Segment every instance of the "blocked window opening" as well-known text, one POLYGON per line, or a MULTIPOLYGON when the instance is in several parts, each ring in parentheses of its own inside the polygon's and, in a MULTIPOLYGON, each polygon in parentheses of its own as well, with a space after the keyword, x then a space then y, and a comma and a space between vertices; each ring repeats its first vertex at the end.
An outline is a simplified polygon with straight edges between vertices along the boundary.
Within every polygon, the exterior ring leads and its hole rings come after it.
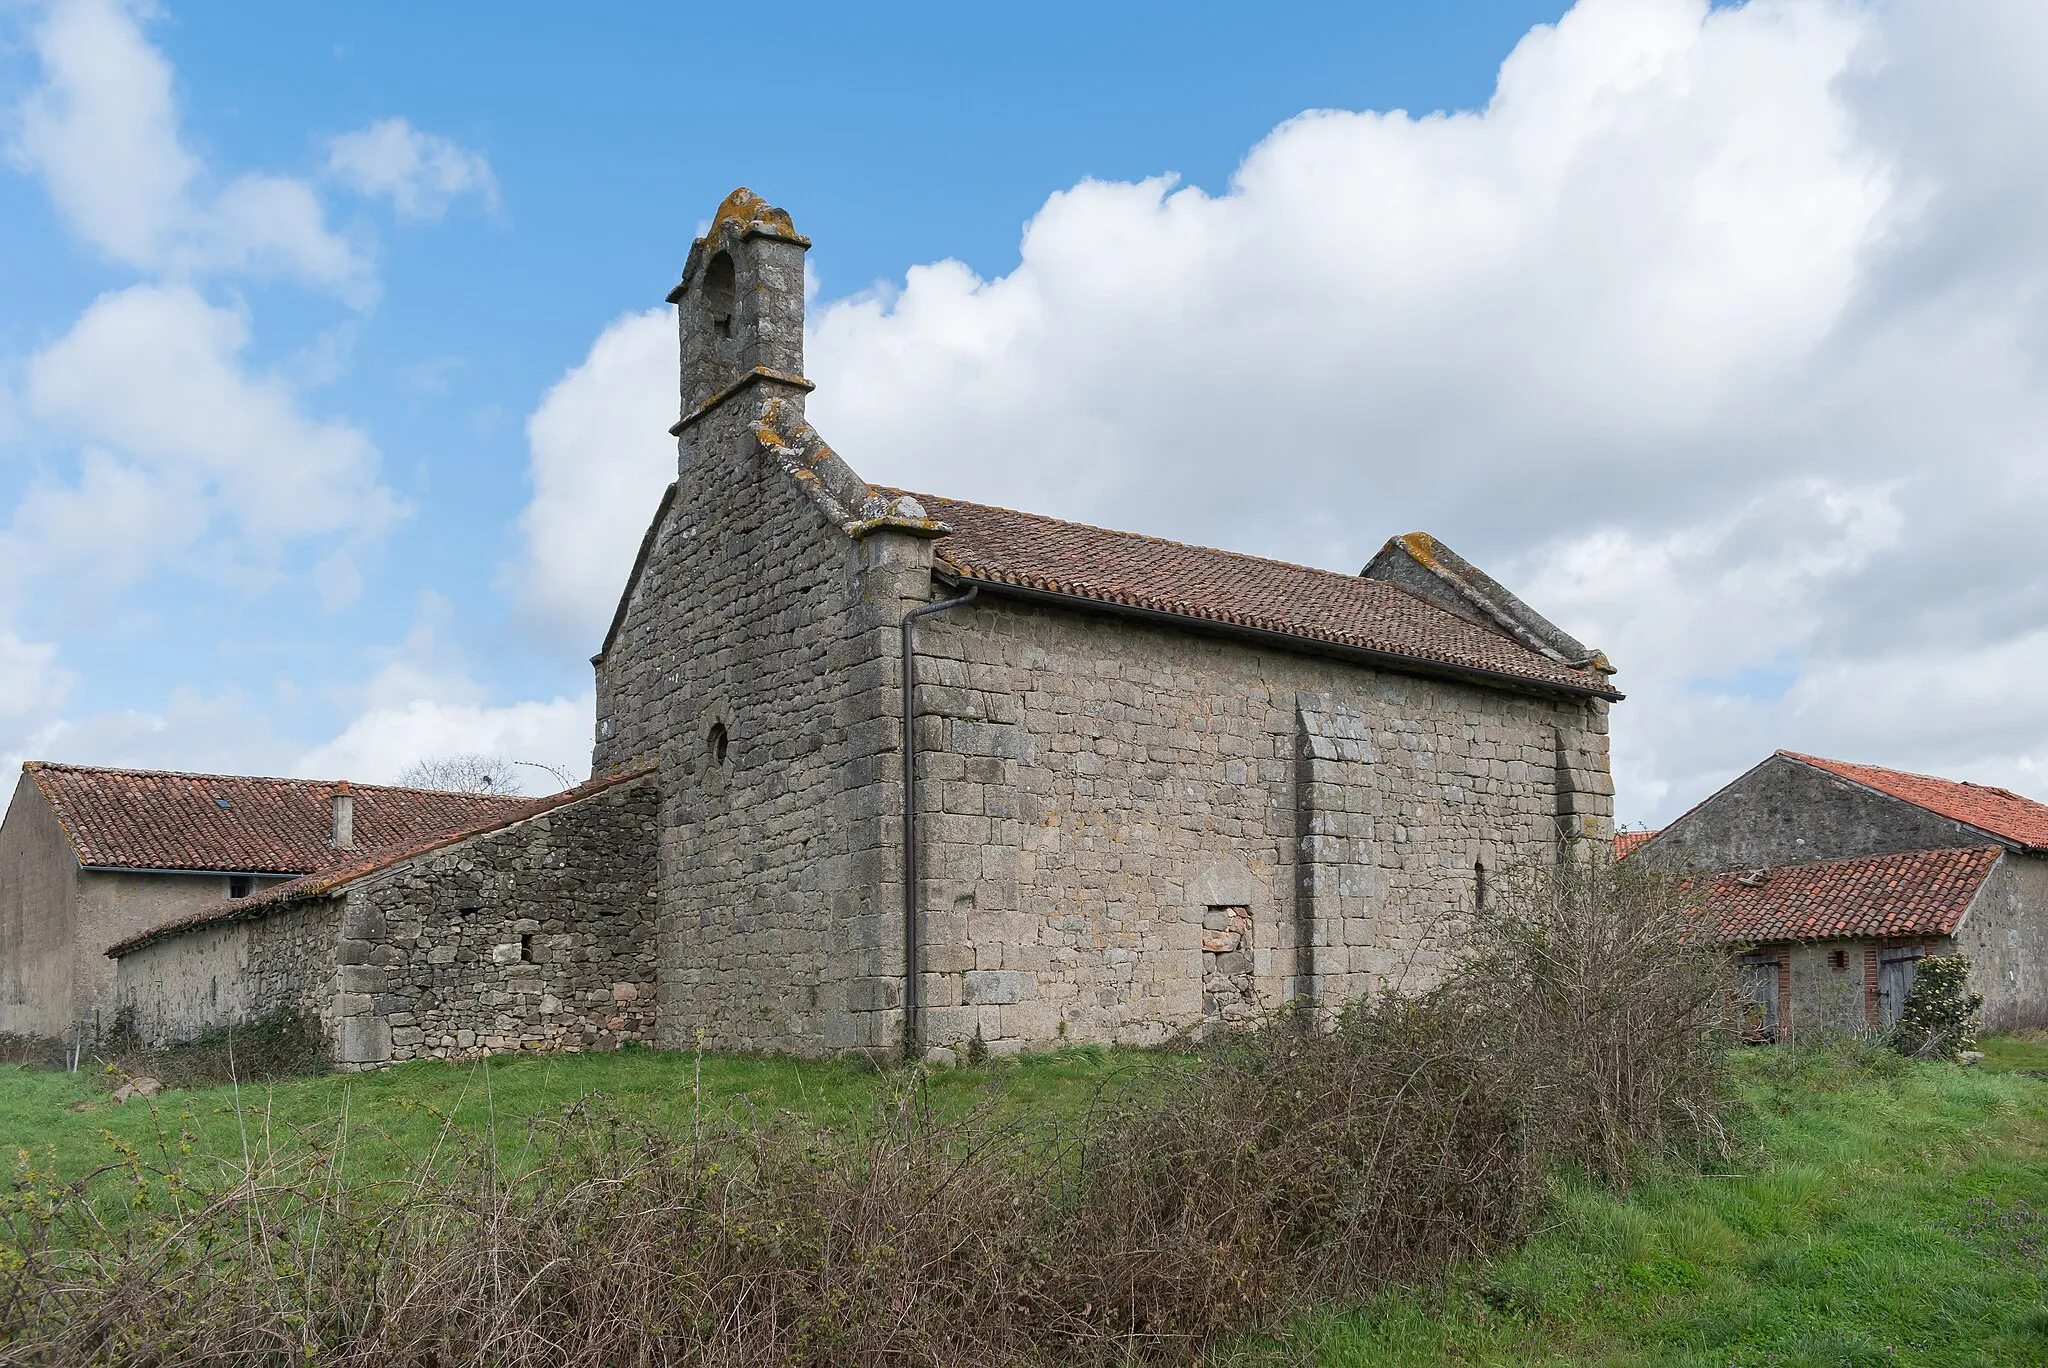
POLYGON ((1253 974, 1252 920, 1248 907, 1236 905, 1213 905, 1207 908, 1203 918, 1202 961, 1203 1010, 1205 1021, 1233 1025, 1251 1020, 1258 1010, 1253 974))
POLYGON ((532 934, 522 934, 520 938, 520 957, 522 962, 531 963, 535 962, 534 957, 534 948, 533 944, 534 938, 532 934))
POLYGON ((709 765, 714 768, 723 766, 727 758, 728 746, 727 730, 723 723, 715 723, 710 730, 707 741, 707 753, 709 765))
POLYGON ((247 897, 252 892, 253 879, 249 876, 231 876, 228 881, 230 899, 239 899, 247 897))
POLYGON ((731 323, 736 301, 736 270, 730 254, 719 252, 708 265, 704 277, 704 292, 705 308, 717 335, 728 338, 731 334, 731 323))

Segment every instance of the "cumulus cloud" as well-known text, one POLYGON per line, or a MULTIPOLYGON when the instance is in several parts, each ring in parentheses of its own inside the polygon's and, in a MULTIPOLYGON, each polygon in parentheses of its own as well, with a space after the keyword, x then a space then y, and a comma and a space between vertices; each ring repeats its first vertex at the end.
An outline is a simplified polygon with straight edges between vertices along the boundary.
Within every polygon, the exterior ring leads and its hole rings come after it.
POLYGON ((364 128, 330 140, 327 173, 364 197, 388 199, 401 219, 431 220, 440 218, 455 200, 471 194, 480 198, 488 209, 497 207, 497 185, 486 156, 447 139, 415 128, 404 118, 379 119, 364 128))
POLYGON ((159 709, 116 709, 82 716, 54 718, 28 733, 18 745, 21 754, 4 756, 10 770, 20 759, 61 759, 69 763, 100 764, 206 772, 279 774, 289 763, 294 751, 247 694, 233 688, 211 696, 179 687, 159 709))
POLYGON ((329 228, 316 194, 302 179, 248 174, 212 190, 206 168, 181 142, 171 66, 143 35, 142 22, 156 13, 152 6, 120 0, 62 0, 48 9, 30 37, 44 80, 25 94, 16 111, 17 132, 7 151, 16 166, 41 177, 56 207, 79 235, 117 262, 144 270, 177 274, 224 271, 298 278, 364 302, 372 288, 368 259, 355 245, 329 228))
POLYGON ((24 641, 12 631, 0 630, 0 774, 11 773, 28 754, 34 742, 55 725, 76 679, 57 662, 57 649, 53 644, 24 641))
MULTIPOLYGON (((2048 735, 2038 723, 2038 643, 2048 632, 2048 460, 2048 242, 2036 229, 2047 213, 2048 8, 2029 1, 1842 0, 1582 0, 1559 24, 1532 29, 1503 64, 1486 108, 1446 115, 1312 110, 1274 129, 1215 195, 1162 176, 1135 183, 1084 182, 1052 195, 1024 229, 1017 267, 993 280, 941 261, 812 314, 810 415, 868 478, 1355 571, 1387 535, 1421 527, 1443 536, 1622 666, 1615 753, 1624 817, 1659 821, 1779 744, 2020 784, 2048 798, 2048 735)), ((659 411, 672 404, 673 341, 649 320, 613 332, 541 410, 588 426, 590 442, 536 421, 527 572, 557 620, 601 625, 672 454, 634 421, 630 442, 567 400, 659 384, 659 411), (579 456, 607 462, 602 488, 567 487, 579 456)))
POLYGON ((309 538, 341 542, 322 562, 322 585, 352 586, 351 549, 375 540, 405 513, 404 506, 379 478, 379 454, 362 432, 345 423, 310 418, 286 381, 245 371, 240 354, 249 341, 248 319, 238 310, 214 306, 187 285, 144 285, 102 295, 66 335, 31 357, 26 367, 20 408, 53 442, 80 447, 75 479, 49 473, 29 487, 0 543, 0 558, 43 572, 73 568, 105 589, 121 588, 164 564, 215 575, 267 568, 284 546, 309 538), (215 529, 234 535, 208 542, 215 529))
MULTIPOLYGON (((363 686, 347 694, 353 717, 334 738, 301 754, 293 763, 293 773, 309 777, 338 776, 389 783, 419 761, 455 754, 483 752, 552 769, 578 780, 588 775, 594 725, 594 692, 587 690, 579 696, 494 704, 469 674, 458 654, 444 643, 440 630, 450 614, 448 603, 428 594, 404 643, 389 653, 363 686)), ((527 773, 530 781, 541 778, 538 770, 527 773)))
POLYGON ((676 444, 668 432, 677 412, 677 335, 671 312, 661 309, 623 316, 604 329, 585 358, 551 389, 527 424, 533 497, 521 520, 523 555, 509 576, 524 613, 550 640, 587 653, 597 648, 635 556, 643 528, 667 483, 675 478, 676 444))

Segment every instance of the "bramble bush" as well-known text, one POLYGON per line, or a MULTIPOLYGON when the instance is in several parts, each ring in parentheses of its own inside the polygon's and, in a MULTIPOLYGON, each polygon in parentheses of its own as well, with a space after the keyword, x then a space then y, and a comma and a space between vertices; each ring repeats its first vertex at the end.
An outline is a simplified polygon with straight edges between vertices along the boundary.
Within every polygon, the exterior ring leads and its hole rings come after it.
POLYGON ((1685 934, 1694 912, 1671 884, 1602 862, 1516 871, 1463 930, 1460 958, 1434 987, 1386 993, 1328 1015, 1304 1009, 1170 1053, 1101 1093, 1079 1121, 1058 1127, 1005 1124, 991 1106, 950 1122, 934 1114, 918 1068, 858 1127, 821 1128, 794 1118, 699 1114, 686 1130, 664 1131, 620 1118, 595 1097, 533 1127, 521 1162, 493 1135, 465 1136, 442 1117, 440 1142, 399 1180, 349 1181, 351 1149, 379 1143, 360 1121, 335 1123, 228 1157, 199 1153, 189 1117, 164 1120, 152 1146, 120 1148, 100 1174, 67 1184, 25 1153, 0 1208, 0 1357, 17 1363, 457 1365, 1122 1365, 1193 1360, 1211 1343, 1318 1303, 1355 1299, 1393 1281, 1425 1282, 1527 1235, 1563 1168, 1622 1184, 1646 1162, 1719 1144, 1729 1033, 1722 957, 1685 934))

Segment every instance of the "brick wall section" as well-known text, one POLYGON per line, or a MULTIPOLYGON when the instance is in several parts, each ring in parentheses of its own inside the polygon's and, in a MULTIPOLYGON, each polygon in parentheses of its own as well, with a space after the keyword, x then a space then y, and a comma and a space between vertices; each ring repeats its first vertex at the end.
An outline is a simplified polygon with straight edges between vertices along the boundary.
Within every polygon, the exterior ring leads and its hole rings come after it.
POLYGON ((995 1053, 1066 1040, 1147 1043, 1205 1021, 1203 936, 1213 908, 1247 908, 1253 991, 1269 1007, 1306 992, 1334 1005, 1387 982, 1428 982, 1476 891, 1475 866, 1552 857, 1564 827, 1611 841, 1605 705, 1478 688, 1016 601, 986 599, 919 628, 918 722, 926 1044, 959 1047, 977 1035, 995 1053))
POLYGON ((350 1067, 423 1057, 456 1058, 514 1049, 578 1051, 611 1048, 626 1040, 652 1038, 657 979, 655 850, 659 804, 657 781, 650 775, 616 785, 575 803, 400 863, 347 885, 339 925, 335 1012, 339 1062, 350 1067))

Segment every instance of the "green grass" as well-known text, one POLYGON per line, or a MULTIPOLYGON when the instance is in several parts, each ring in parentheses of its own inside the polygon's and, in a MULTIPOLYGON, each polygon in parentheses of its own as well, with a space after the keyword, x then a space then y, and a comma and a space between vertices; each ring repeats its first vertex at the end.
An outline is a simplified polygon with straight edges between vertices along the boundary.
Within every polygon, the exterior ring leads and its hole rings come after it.
MULTIPOLYGON (((332 1140, 346 1121, 350 1170, 363 1177, 393 1176, 433 1150, 446 1117, 467 1136, 495 1136, 501 1153, 511 1157, 527 1144, 528 1117, 555 1115, 574 1102, 597 1094, 621 1114, 682 1133, 700 1115, 708 1122, 728 1115, 775 1125, 792 1115, 816 1126, 865 1121, 904 1079, 857 1063, 705 1056, 633 1048, 617 1053, 496 1057, 456 1065, 426 1060, 368 1073, 327 1075, 264 1085, 167 1090, 149 1102, 111 1103, 110 1080, 82 1071, 76 1075, 0 1066, 0 1156, 28 1149, 39 1168, 71 1181, 114 1160, 117 1142, 152 1153, 156 1135, 194 1134, 193 1151, 237 1161, 245 1152, 292 1144, 301 1132, 332 1140)), ((1112 1080, 1120 1081, 1148 1066, 1146 1056, 1098 1049, 1075 1049, 935 1072, 929 1078, 930 1103, 940 1115, 959 1115, 983 1104, 1024 1123, 1072 1116, 1112 1080)))
POLYGON ((1274 1347, 1288 1360, 1360 1368, 1446 1364, 1671 1365, 2048 1365, 2048 1083, 2012 1074, 1875 1057, 1874 1068, 1775 1051, 1752 1051, 1738 1059, 1744 1149, 1720 1174, 1652 1180, 1627 1200, 1580 1187, 1561 1192, 1551 1227, 1516 1255, 1458 1274, 1447 1289, 1389 1295, 1366 1309, 1318 1317, 1274 1347))
MULTIPOLYGON (((2048 1365, 2048 1082, 2018 1071, 2048 1065, 2048 1040, 1990 1037, 1981 1068, 1909 1063, 1878 1051, 1860 1063, 1826 1055, 1751 1050, 1737 1057, 1739 1152, 1708 1175, 1669 1175, 1642 1183, 1627 1200, 1582 1185, 1560 1189, 1549 1226, 1516 1255, 1460 1271, 1445 1288, 1392 1293, 1363 1308, 1330 1313, 1291 1327, 1288 1335, 1243 1348, 1243 1358, 1367 1368, 1432 1365, 2048 1365)), ((470 1135, 495 1135, 506 1154, 525 1143, 525 1121, 599 1092, 621 1113, 677 1130, 691 1125, 700 1066, 704 1115, 733 1111, 783 1125, 791 1113, 815 1125, 856 1124, 901 1080, 854 1064, 706 1057, 637 1050, 616 1054, 492 1059, 488 1064, 415 1063, 367 1075, 336 1075, 240 1090, 195 1088, 116 1108, 92 1077, 0 1068, 0 1138, 74 1178, 113 1158, 115 1141, 145 1147, 157 1128, 194 1131, 197 1150, 232 1157, 301 1128, 332 1137, 346 1109, 351 1175, 396 1171, 432 1149, 445 1115, 470 1135)), ((1110 1081, 1149 1074, 1148 1057, 1100 1050, 1076 1050, 933 1074, 929 1093, 935 1109, 955 1116, 983 1103, 1024 1122, 1075 1115, 1110 1081)))
POLYGON ((2048 1032, 2028 1031, 2010 1035, 1986 1037, 1977 1046, 1986 1055, 1980 1066, 1989 1072, 2039 1072, 2041 1076, 2048 1077, 2048 1032))

